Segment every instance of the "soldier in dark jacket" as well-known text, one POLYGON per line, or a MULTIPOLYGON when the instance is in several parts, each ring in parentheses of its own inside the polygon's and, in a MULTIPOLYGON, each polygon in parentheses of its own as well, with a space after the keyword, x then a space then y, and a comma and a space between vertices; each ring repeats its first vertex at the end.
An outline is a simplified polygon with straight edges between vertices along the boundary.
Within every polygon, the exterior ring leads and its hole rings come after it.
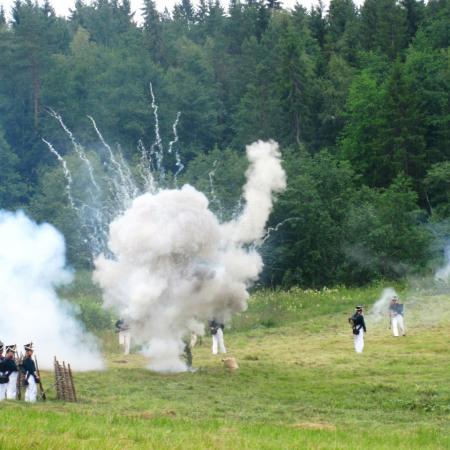
POLYGON ((24 382, 26 386, 25 397, 25 402, 36 402, 37 394, 37 383, 39 383, 39 378, 36 370, 36 366, 33 357, 33 343, 29 343, 24 346, 25 352, 25 357, 22 363, 22 371, 24 374, 24 382))
POLYGON ((0 341, 0 401, 3 401, 6 397, 7 381, 7 377, 4 375, 3 370, 3 363, 5 359, 3 355, 4 350, 4 346, 3 342, 0 341))
POLYGON ((2 364, 2 369, 4 376, 6 376, 8 380, 6 390, 6 398, 8 399, 15 400, 17 396, 17 385, 18 369, 14 357, 16 350, 16 345, 6 345, 6 356, 2 364))
POLYGON ((392 297, 391 302, 389 306, 389 312, 391 324, 392 331, 394 336, 397 337, 399 336, 399 331, 404 337, 406 334, 406 330, 404 322, 404 305, 400 303, 398 298, 396 295, 392 297))
POLYGON ((350 319, 352 326, 353 333, 354 337, 354 345, 356 353, 362 353, 364 346, 364 334, 366 331, 366 327, 363 314, 363 307, 359 304, 355 309, 355 313, 350 319))

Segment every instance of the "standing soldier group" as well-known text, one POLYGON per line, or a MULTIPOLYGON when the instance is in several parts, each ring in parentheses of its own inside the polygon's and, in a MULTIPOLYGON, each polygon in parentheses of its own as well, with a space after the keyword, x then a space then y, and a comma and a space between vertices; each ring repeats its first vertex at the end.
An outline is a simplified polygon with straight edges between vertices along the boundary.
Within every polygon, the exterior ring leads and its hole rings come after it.
MULTIPOLYGON (((404 305, 400 303, 397 295, 393 295, 389 303, 388 313, 390 320, 390 326, 394 337, 398 337, 399 335, 406 336, 406 329, 404 321, 404 305)), ((355 307, 355 312, 349 319, 349 323, 351 324, 354 337, 354 347, 356 353, 362 353, 364 346, 364 333, 367 332, 363 314, 363 306, 359 305, 355 307)))
POLYGON ((25 401, 30 402, 35 402, 37 398, 37 385, 40 381, 37 371, 35 363, 32 357, 34 352, 32 343, 24 345, 25 355, 22 362, 18 366, 15 359, 16 349, 16 345, 7 345, 6 350, 3 343, 0 342, 0 402, 6 399, 15 400, 17 397, 17 388, 18 384, 19 370, 23 373, 23 382, 26 388, 25 395, 25 401), (2 354, 5 349, 5 356, 2 354))

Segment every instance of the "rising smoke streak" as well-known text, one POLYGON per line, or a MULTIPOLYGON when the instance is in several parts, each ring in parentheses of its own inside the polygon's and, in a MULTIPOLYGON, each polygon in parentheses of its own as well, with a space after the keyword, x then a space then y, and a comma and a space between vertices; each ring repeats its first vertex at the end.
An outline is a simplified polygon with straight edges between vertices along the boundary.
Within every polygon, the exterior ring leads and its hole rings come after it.
POLYGON ((208 207, 207 198, 188 184, 181 189, 163 190, 156 193, 147 193, 135 199, 131 207, 110 224, 109 250, 115 255, 113 260, 102 255, 96 259, 94 279, 103 289, 105 305, 116 309, 130 325, 133 338, 145 347, 144 353, 150 358, 150 369, 163 372, 176 372, 186 370, 186 366, 180 358, 183 348, 183 338, 191 331, 203 333, 204 322, 213 317, 221 321, 228 321, 232 314, 246 309, 248 296, 247 287, 256 280, 263 267, 262 258, 255 249, 245 246, 263 237, 265 224, 272 209, 273 200, 272 195, 285 189, 286 181, 277 144, 272 141, 254 143, 246 148, 250 164, 244 189, 245 207, 240 217, 222 225, 208 207))

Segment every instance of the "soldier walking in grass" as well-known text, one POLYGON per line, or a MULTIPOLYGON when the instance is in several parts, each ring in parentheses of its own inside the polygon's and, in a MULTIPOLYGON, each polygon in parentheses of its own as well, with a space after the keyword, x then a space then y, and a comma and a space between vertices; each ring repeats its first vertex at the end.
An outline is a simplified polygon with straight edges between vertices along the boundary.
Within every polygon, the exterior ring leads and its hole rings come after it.
POLYGON ((209 322, 209 327, 211 332, 212 338, 212 352, 215 356, 220 350, 220 353, 226 353, 226 350, 224 342, 223 334, 224 324, 220 323, 214 319, 209 322))
POLYGON ((400 303, 398 298, 395 294, 391 300, 389 307, 389 312, 392 332, 394 337, 399 337, 399 332, 404 336, 406 336, 406 329, 404 323, 404 305, 400 303))
POLYGON ((40 381, 39 378, 34 360, 33 359, 33 344, 29 343, 24 346, 25 352, 25 357, 23 360, 21 369, 24 374, 24 383, 26 387, 25 396, 25 401, 30 403, 36 402, 37 394, 37 385, 40 381))
POLYGON ((366 331, 366 327, 363 314, 363 306, 359 305, 355 307, 355 314, 350 317, 349 321, 352 326, 352 330, 354 337, 354 346, 356 353, 362 353, 364 346, 364 334, 366 331))
POLYGON ((14 358, 16 351, 16 345, 6 345, 6 355, 5 359, 2 363, 2 370, 4 375, 7 379, 6 396, 7 399, 15 400, 17 396, 17 387, 18 369, 14 358))
POLYGON ((191 372, 191 371, 195 371, 192 366, 193 362, 193 356, 192 351, 197 341, 197 336, 195 332, 192 332, 184 338, 183 341, 185 345, 184 347, 183 356, 186 362, 187 370, 191 372))

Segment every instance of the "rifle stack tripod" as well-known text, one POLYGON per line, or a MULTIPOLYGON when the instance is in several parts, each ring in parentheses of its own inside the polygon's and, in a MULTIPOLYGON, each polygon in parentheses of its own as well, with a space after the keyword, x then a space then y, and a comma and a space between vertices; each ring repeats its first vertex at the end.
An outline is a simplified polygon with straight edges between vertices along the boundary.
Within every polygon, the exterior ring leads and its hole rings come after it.
MULTIPOLYGON (((60 364, 55 356, 54 361, 55 386, 57 398, 59 400, 70 402, 77 402, 77 399, 74 381, 72 371, 70 365, 64 362, 60 364)), ((22 393, 24 386, 25 375, 20 369, 17 379, 17 399, 22 400, 22 393)), ((39 377, 39 381, 38 383, 40 394, 40 398, 45 401, 46 399, 46 393, 42 384, 38 363, 36 357, 35 358, 36 371, 39 377)), ((24 357, 25 356, 21 353, 16 355, 15 359, 17 367, 21 367, 24 357)))
POLYGON ((56 391, 57 395, 57 399, 69 402, 77 402, 76 392, 71 369, 70 364, 66 364, 64 361, 61 365, 58 361, 55 356, 54 360, 55 382, 56 391))

